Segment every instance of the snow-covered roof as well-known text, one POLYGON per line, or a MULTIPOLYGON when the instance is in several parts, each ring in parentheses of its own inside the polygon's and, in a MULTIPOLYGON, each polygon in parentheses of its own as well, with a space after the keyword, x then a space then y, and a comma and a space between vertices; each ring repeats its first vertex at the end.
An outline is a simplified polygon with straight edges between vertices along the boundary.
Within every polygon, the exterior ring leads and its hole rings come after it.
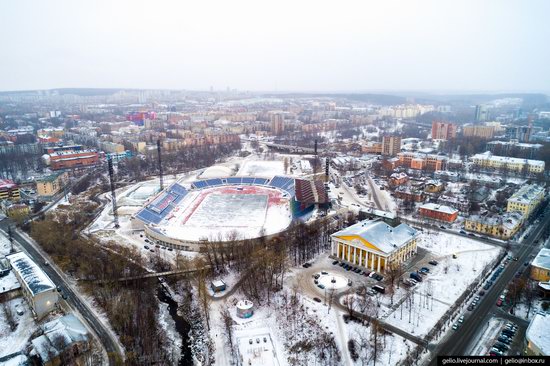
POLYGON ((534 259, 532 263, 533 266, 540 268, 549 269, 550 271, 550 249, 548 248, 542 248, 535 258, 534 259))
POLYGON ((221 280, 215 280, 211 282, 214 287, 221 287, 225 286, 225 283, 221 280))
POLYGON ((418 236, 418 232, 414 229, 406 224, 402 223, 396 227, 392 227, 381 220, 365 220, 337 232, 331 235, 332 237, 351 236, 358 236, 375 246, 385 253, 390 253, 399 248, 405 245, 418 236))
POLYGON ((516 202, 525 204, 529 204, 539 196, 544 194, 544 188, 540 186, 536 185, 524 185, 510 197, 508 201, 511 202, 516 202))
POLYGON ((438 204, 434 203, 427 203, 423 205, 418 208, 423 209, 449 214, 453 214, 458 212, 459 211, 451 207, 438 204))
POLYGON ((507 229, 511 230, 515 228, 522 223, 523 217, 519 212, 507 212, 501 215, 486 215, 488 216, 473 215, 466 219, 468 221, 472 221, 477 223, 481 223, 490 226, 496 226, 500 225, 507 229))
POLYGON ((55 289, 55 285, 36 263, 31 260, 23 251, 7 256, 13 269, 23 281, 33 295, 35 295, 45 291, 55 289))
POLYGON ((57 341, 57 339, 63 339, 63 344, 65 348, 75 343, 86 342, 89 338, 87 329, 73 314, 69 314, 44 324, 42 327, 44 334, 36 338, 31 341, 33 349, 43 362, 47 362, 51 356, 57 356, 63 349, 59 349, 60 345, 57 341))
POLYGON ((488 160, 501 163, 514 164, 527 164, 527 165, 543 167, 545 166, 545 162, 540 160, 536 160, 517 158, 502 156, 493 155, 491 152, 487 151, 487 152, 476 154, 470 159, 475 160, 488 160))
POLYGON ((12 180, 6 179, 0 179, 0 190, 6 190, 11 189, 17 187, 17 186, 12 180))
POLYGON ((541 351, 543 355, 550 355, 550 337, 548 336, 550 327, 550 314, 538 313, 532 319, 530 324, 527 329, 526 333, 526 337, 529 343, 531 343, 541 351))

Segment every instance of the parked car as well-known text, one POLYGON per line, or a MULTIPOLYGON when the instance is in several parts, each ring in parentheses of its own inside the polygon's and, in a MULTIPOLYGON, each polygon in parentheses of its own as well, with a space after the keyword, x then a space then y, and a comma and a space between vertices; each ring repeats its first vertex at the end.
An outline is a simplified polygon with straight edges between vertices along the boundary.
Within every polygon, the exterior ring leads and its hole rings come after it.
POLYGON ((434 266, 438 265, 438 262, 435 260, 431 260, 429 263, 429 264, 434 266))
POLYGON ((383 294, 385 293, 385 287, 377 285, 376 285, 372 287, 373 290, 383 294))
POLYGON ((323 289, 325 289, 325 286, 322 284, 318 284, 318 286, 317 284, 318 288, 323 289))
POLYGON ((315 297, 312 299, 316 302, 321 303, 321 299, 317 297, 315 297))
POLYGON ((374 279, 378 281, 382 281, 384 278, 382 275, 378 274, 377 273, 374 277, 374 279))
POLYGON ((318 279, 320 276, 320 274, 315 274, 314 277, 316 279, 318 279))
POLYGON ((372 296, 376 295, 376 291, 372 290, 374 289, 369 289, 366 293, 367 295, 372 296))
POLYGON ((429 268, 425 267, 422 267, 420 270, 424 272, 429 273, 430 272, 429 268))
POLYGON ((481 290, 480 292, 479 290, 479 294, 480 296, 484 296, 485 295, 485 291, 483 290, 481 290))
POLYGON ((465 319, 464 315, 462 315, 458 318, 458 322, 461 323, 465 322, 464 321, 464 317, 465 319))
POLYGON ((146 245, 145 244, 144 249, 148 250, 149 248, 150 247, 146 245))
POLYGON ((419 274, 415 272, 411 272, 410 274, 410 278, 411 278, 419 282, 422 282, 422 278, 419 274))
POLYGON ((311 267, 311 264, 306 262, 306 263, 303 264, 303 268, 307 268, 311 267))
POLYGON ((503 301, 499 298, 496 303, 496 306, 501 307, 503 305, 503 301))
POLYGON ((498 341, 508 345, 512 343, 512 340, 509 338, 505 336, 502 335, 497 338, 498 341))
POLYGON ((457 324, 456 322, 454 325, 453 323, 452 329, 454 330, 458 330, 459 326, 458 322, 457 324))
POLYGON ((332 262, 333 265, 337 265, 339 262, 336 260, 332 262))
POLYGON ((469 311, 473 311, 474 307, 472 304, 470 304, 467 309, 469 311))
POLYGON ((324 275, 328 275, 328 272, 326 271, 322 271, 321 274, 324 275))

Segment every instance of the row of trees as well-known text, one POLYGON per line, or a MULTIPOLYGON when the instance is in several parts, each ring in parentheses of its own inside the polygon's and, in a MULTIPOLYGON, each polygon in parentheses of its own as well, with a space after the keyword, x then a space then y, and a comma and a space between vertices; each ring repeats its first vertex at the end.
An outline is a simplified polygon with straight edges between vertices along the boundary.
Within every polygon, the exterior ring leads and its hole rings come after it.
MULTIPOLYGON (((216 145, 192 146, 173 152, 162 151, 163 172, 166 174, 171 174, 183 171, 188 171, 215 164, 220 159, 230 155, 241 148, 240 142, 226 143, 228 144, 216 145)), ((157 151, 150 152, 143 156, 138 156, 118 162, 118 175, 130 177, 132 179, 138 180, 150 175, 157 175, 159 171, 157 151)))

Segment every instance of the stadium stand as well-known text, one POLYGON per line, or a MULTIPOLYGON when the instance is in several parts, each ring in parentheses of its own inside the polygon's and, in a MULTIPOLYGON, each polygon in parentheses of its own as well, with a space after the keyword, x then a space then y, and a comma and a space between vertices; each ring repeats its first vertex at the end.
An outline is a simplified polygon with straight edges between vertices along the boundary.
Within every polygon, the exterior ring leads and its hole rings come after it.
POLYGON ((188 192, 185 188, 178 184, 176 182, 166 190, 162 192, 141 210, 138 213, 136 217, 147 224, 152 223, 157 224, 170 213, 175 206, 186 196, 188 192))

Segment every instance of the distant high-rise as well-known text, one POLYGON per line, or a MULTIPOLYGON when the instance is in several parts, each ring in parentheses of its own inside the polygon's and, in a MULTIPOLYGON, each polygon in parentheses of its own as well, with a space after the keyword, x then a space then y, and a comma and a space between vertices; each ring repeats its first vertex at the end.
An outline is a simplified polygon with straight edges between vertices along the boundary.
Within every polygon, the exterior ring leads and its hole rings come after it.
POLYGON ((446 122, 432 121, 432 131, 431 135, 433 140, 447 140, 456 138, 456 131, 457 129, 455 124, 446 122))
POLYGON ((382 155, 389 156, 396 156, 401 150, 401 137, 399 136, 383 136, 382 147, 382 155))
POLYGON ((480 105, 476 105, 475 112, 475 120, 479 122, 483 122, 488 120, 488 112, 486 106, 480 105))
POLYGON ((511 140, 517 140, 520 142, 529 142, 531 133, 531 127, 529 126, 508 126, 510 127, 506 127, 505 134, 506 137, 511 140))
POLYGON ((275 113, 271 114, 271 130, 274 135, 280 135, 284 130, 284 117, 282 113, 275 113))

